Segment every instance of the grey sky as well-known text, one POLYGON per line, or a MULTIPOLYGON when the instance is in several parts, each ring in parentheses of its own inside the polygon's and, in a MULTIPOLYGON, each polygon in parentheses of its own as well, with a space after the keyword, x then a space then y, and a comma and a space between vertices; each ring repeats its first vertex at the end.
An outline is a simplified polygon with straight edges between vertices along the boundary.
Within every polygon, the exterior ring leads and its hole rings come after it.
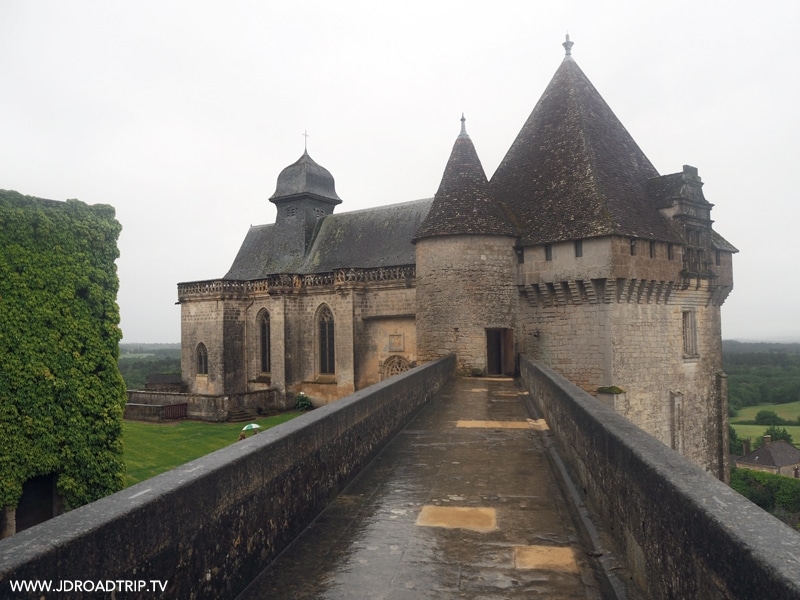
POLYGON ((274 221, 274 207, 268 202, 280 170, 300 157, 307 129, 309 154, 334 175, 342 211, 428 197, 434 195, 465 112, 469 134, 490 177, 562 60, 565 32, 575 41, 573 56, 661 174, 678 172, 684 163, 698 167, 718 230, 741 251, 734 259, 735 289, 722 309, 725 339, 800 339, 797 225, 798 209, 796 175, 800 151, 800 37, 800 3, 791 0, 754 3, 699 0, 665 2, 408 0, 399 4, 370 1, 74 1, 2 0, 0 10, 0 187, 36 196, 114 205, 123 228, 119 260, 121 324, 126 342, 174 342, 180 340, 180 313, 175 303, 177 282, 219 278, 227 271, 249 226, 274 221))

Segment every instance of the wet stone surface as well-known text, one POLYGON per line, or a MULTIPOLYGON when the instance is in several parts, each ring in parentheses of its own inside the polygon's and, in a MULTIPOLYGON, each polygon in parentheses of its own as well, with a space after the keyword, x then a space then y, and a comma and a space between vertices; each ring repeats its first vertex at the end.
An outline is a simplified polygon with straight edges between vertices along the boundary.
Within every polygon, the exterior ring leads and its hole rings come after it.
POLYGON ((386 600, 439 599, 506 599, 539 597, 551 599, 600 599, 599 587, 550 466, 538 431, 527 422, 529 416, 512 380, 453 379, 318 518, 310 527, 250 585, 239 600, 274 599, 386 600))

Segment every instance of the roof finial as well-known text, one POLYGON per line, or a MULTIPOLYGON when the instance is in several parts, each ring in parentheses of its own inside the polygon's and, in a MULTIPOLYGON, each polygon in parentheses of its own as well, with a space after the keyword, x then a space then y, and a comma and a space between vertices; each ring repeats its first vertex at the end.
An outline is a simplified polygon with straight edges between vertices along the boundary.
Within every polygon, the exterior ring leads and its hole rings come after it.
POLYGON ((461 122, 461 128, 460 135, 462 136, 466 136, 468 135, 466 131, 465 124, 466 119, 465 118, 464 114, 462 111, 462 116, 460 120, 461 122))
POLYGON ((568 33, 566 35, 566 41, 562 44, 565 49, 565 55, 567 56, 571 56, 571 49, 574 44, 574 42, 570 41, 570 37, 568 33))
POLYGON ((304 130, 304 133, 302 134, 304 137, 304 153, 308 154, 307 153, 307 142, 309 135, 307 134, 307 130, 304 130))

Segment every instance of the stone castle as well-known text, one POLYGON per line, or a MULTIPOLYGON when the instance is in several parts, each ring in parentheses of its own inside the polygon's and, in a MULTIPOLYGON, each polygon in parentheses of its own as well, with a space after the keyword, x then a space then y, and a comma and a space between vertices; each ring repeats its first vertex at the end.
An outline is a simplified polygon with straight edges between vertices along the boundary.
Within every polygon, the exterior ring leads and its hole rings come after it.
POLYGON ((423 362, 454 353, 459 373, 474 376, 515 375, 520 353, 542 362, 626 416, 635 424, 723 480, 727 469, 727 391, 722 371, 720 307, 732 289, 732 256, 737 250, 715 231, 697 168, 686 166, 675 174, 660 175, 573 59, 568 37, 563 61, 491 179, 487 178, 463 121, 434 198, 338 214, 334 177, 306 153, 280 173, 271 200, 277 207, 276 223, 251 227, 228 273, 220 279, 178 284, 182 326, 182 375, 190 393, 220 396, 272 389, 287 397, 303 390, 317 404, 330 402, 423 362))

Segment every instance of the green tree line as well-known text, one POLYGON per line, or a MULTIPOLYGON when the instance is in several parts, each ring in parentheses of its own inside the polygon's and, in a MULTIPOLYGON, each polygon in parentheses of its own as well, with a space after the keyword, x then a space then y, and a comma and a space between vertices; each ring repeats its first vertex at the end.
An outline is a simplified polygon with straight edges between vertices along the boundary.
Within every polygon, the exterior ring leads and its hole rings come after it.
POLYGON ((735 411, 743 407, 761 404, 783 404, 800 400, 800 344, 773 344, 726 342, 723 345, 724 370, 728 376, 728 396, 730 413, 735 416, 735 411))

